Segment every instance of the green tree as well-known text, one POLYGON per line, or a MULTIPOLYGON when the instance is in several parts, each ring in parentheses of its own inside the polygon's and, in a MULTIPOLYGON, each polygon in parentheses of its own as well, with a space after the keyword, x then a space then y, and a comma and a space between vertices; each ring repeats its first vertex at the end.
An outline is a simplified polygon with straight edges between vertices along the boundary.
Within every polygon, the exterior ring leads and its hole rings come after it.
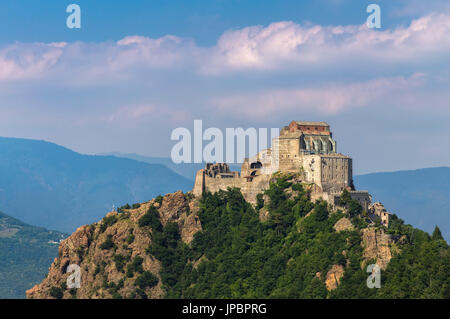
POLYGON ((432 239, 435 240, 442 240, 444 239, 440 230, 438 226, 436 225, 434 230, 432 234, 432 239))

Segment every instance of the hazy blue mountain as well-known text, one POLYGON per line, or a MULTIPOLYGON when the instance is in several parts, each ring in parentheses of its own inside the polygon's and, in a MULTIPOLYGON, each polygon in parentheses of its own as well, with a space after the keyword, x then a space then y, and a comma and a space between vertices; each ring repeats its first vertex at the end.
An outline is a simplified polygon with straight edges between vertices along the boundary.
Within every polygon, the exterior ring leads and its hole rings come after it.
MULTIPOLYGON (((110 155, 120 157, 127 158, 151 164, 160 164, 164 165, 172 170, 178 174, 187 178, 194 181, 197 171, 205 167, 205 163, 185 163, 175 164, 170 158, 160 157, 149 157, 131 153, 126 153, 112 152, 110 153, 99 154, 102 155, 110 155)), ((241 164, 230 164, 230 169, 236 171, 240 171, 241 167, 241 164)))
POLYGON ((0 299, 9 298, 25 298, 25 291, 31 288, 42 280, 46 274, 53 260, 57 257, 58 251, 58 242, 67 236, 57 231, 49 231, 43 228, 31 226, 0 212, 0 299))
POLYGON ((448 242, 450 239, 450 167, 432 168, 382 173, 375 173, 357 176, 354 178, 357 189, 369 190, 373 197, 373 201, 381 201, 389 211, 396 214, 403 219, 414 226, 425 230, 431 233, 437 224, 441 230, 443 235, 448 242))
POLYGON ((98 220, 111 210, 112 205, 120 206, 125 204, 146 201, 158 195, 179 190, 187 191, 193 188, 193 182, 181 176, 160 164, 149 164, 129 159, 111 156, 83 155, 52 143, 42 141, 0 137, 0 209, 7 212, 12 216, 30 224, 67 232, 71 232, 81 225, 91 223, 98 220))

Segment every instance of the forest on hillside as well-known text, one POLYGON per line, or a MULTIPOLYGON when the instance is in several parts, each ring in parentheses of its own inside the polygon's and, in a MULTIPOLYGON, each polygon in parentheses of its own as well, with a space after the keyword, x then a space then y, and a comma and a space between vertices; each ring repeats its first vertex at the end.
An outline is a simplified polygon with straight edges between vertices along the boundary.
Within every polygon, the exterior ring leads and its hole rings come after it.
POLYGON ((399 253, 395 254, 386 270, 382 272, 380 289, 369 289, 366 282, 368 274, 363 266, 375 261, 363 261, 363 248, 361 244, 361 230, 368 227, 368 221, 360 205, 343 194, 342 205, 347 209, 334 211, 323 201, 311 202, 308 193, 301 184, 292 183, 289 176, 279 177, 266 193, 270 199, 266 204, 260 195, 257 209, 265 206, 269 212, 268 220, 261 222, 257 211, 245 201, 238 189, 203 194, 199 215, 204 230, 197 233, 191 247, 182 242, 176 224, 169 223, 163 228, 154 210, 152 217, 153 242, 148 251, 162 262, 163 268, 160 272, 167 298, 450 298, 450 251, 438 228, 430 235, 405 223, 395 215, 386 232, 394 237, 403 239, 396 242, 399 253), (330 291, 325 287, 324 276, 335 265, 342 265, 345 271, 338 287, 330 291), (356 228, 336 233, 333 227, 337 221, 344 217, 348 217, 356 228), (296 192, 294 199, 285 192, 289 188, 296 192), (195 266, 192 260, 201 260, 195 266))

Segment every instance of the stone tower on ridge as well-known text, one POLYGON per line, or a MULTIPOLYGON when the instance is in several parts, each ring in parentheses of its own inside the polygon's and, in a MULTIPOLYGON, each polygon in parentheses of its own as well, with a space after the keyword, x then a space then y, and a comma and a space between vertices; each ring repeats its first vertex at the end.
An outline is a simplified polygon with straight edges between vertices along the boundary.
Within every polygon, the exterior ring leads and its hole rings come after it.
POLYGON ((200 195, 205 191, 215 192, 230 187, 239 187, 246 200, 255 203, 257 194, 262 192, 269 187, 269 182, 273 174, 277 172, 298 173, 301 177, 303 182, 312 185, 312 197, 322 198, 334 204, 344 189, 349 190, 353 198, 357 200, 362 204, 363 208, 367 210, 371 200, 370 195, 364 191, 355 191, 353 184, 352 159, 337 152, 337 145, 330 130, 330 126, 324 122, 315 122, 293 121, 288 125, 282 128, 280 135, 272 139, 272 147, 262 151, 250 158, 245 159, 240 172, 231 172, 228 165, 224 163, 207 164, 206 168, 197 172, 193 195, 200 195))

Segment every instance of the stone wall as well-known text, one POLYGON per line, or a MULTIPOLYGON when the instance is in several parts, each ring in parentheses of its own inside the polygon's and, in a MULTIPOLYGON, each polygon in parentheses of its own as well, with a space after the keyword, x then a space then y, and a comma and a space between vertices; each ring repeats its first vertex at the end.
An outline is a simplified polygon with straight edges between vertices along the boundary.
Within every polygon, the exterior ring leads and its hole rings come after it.
POLYGON ((348 157, 335 155, 337 156, 324 155, 320 157, 321 161, 320 170, 320 176, 321 186, 324 192, 342 192, 346 188, 352 186, 352 159, 348 157))
MULTIPOLYGON (((299 172, 299 168, 301 167, 301 162, 302 160, 300 154, 300 140, 298 136, 296 137, 282 137, 274 139, 274 142, 278 144, 278 151, 279 165, 278 170, 285 172, 299 172)), ((273 155, 276 156, 276 154, 273 155)))
POLYGON ((192 191, 195 196, 201 196, 202 194, 205 190, 205 180, 206 178, 205 169, 202 169, 197 172, 195 180, 194 185, 193 191, 192 191))
POLYGON ((270 175, 263 174, 252 178, 251 180, 243 177, 229 178, 221 179, 223 178, 214 178, 207 176, 200 170, 197 174, 194 188, 193 192, 195 196, 200 196, 204 191, 208 191, 213 193, 221 190, 225 190, 228 188, 239 188, 245 199, 249 202, 255 204, 257 194, 261 193, 265 190, 269 188, 269 182, 272 176, 270 175))
POLYGON ((317 184, 322 190, 321 175, 321 159, 319 155, 306 155, 302 157, 302 168, 304 173, 304 177, 306 182, 314 183, 317 184))
POLYGON ((304 155, 302 158, 302 165, 305 181, 316 184, 321 188, 323 192, 332 193, 340 193, 346 188, 352 186, 352 159, 342 155, 304 155))
POLYGON ((352 199, 358 201, 366 212, 370 211, 369 210, 369 206, 371 203, 372 198, 368 192, 369 191, 350 191, 350 195, 352 199))

